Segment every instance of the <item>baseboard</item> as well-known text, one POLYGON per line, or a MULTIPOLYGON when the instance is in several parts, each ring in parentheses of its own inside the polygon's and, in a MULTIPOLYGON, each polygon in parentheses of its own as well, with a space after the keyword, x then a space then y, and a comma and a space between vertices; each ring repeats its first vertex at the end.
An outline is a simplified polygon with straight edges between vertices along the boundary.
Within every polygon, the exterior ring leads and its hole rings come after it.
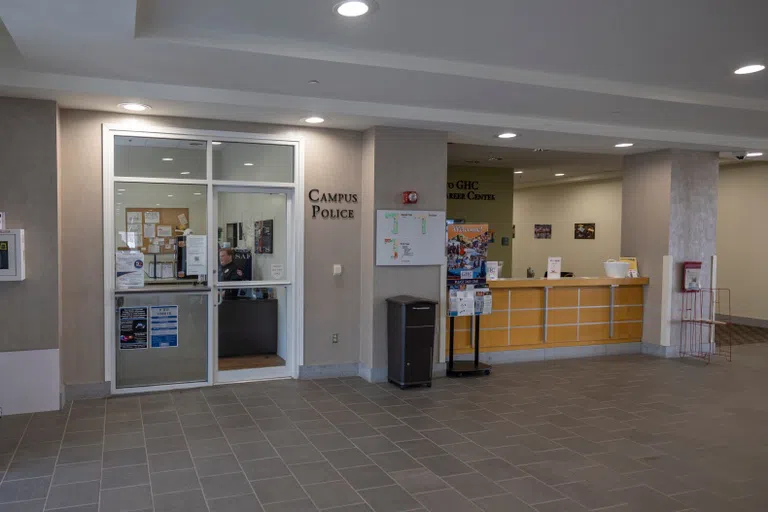
POLYGON ((21 351, 13 352, 0 352, 0 407, 5 415, 21 414, 57 410, 61 407, 60 361, 58 349, 21 351))
MULTIPOLYGON (((526 350, 516 350, 480 353, 480 361, 489 364, 501 364, 577 358, 593 357, 628 354, 637 354, 641 352, 641 342, 628 343, 547 348, 526 350)), ((474 359, 473 354, 456 355, 455 360, 470 361, 474 359)))
POLYGON ((387 382, 388 370, 387 368, 371 368, 361 362, 359 365, 359 376, 365 380, 374 383, 387 382))
POLYGON ((342 363, 340 364, 316 365, 307 365, 299 367, 299 379, 317 379, 343 377, 359 376, 359 363, 342 363))
POLYGON ((86 399, 99 398, 108 397, 111 393, 111 382, 94 382, 92 383, 70 384, 65 385, 64 395, 65 401, 81 400, 86 399))
POLYGON ((716 315, 716 319, 720 321, 729 321, 733 324, 755 327, 764 328, 768 328, 768 320, 746 317, 733 316, 729 317, 722 315, 716 315))
POLYGON ((644 342, 642 345, 642 353, 648 355, 664 358, 672 358, 679 357, 680 353, 680 348, 677 346, 664 346, 657 344, 644 342))

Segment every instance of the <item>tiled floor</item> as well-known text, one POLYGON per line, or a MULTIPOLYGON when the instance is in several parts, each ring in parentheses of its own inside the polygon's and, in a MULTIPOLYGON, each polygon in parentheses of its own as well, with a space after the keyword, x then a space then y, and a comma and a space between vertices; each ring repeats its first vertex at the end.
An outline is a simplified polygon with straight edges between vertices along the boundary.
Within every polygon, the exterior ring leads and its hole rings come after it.
POLYGON ((0 487, 0 512, 26 512, 61 509, 71 512, 154 511, 158 512, 311 511, 361 512, 570 511, 768 511, 768 372, 768 344, 736 347, 732 364, 717 361, 711 365, 634 356, 498 366, 489 378, 435 381, 433 388, 402 391, 389 385, 371 385, 357 378, 311 381, 280 381, 114 399, 76 402, 63 412, 0 419, 0 468, 7 468, 0 487))

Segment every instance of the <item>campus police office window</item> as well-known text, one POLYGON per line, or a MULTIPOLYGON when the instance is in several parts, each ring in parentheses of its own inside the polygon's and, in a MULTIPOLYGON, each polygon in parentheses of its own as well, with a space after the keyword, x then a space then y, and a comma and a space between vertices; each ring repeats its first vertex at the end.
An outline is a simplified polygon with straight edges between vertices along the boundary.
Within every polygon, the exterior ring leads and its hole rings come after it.
POLYGON ((311 189, 308 194, 308 198, 312 206, 312 219, 354 219, 354 210, 344 206, 358 203, 358 194, 335 192, 322 192, 318 189, 311 189))
POLYGON ((456 180, 458 181, 446 183, 449 191, 447 195, 447 199, 456 200, 479 200, 492 201, 496 200, 495 194, 478 192, 481 186, 479 181, 465 180, 456 180))

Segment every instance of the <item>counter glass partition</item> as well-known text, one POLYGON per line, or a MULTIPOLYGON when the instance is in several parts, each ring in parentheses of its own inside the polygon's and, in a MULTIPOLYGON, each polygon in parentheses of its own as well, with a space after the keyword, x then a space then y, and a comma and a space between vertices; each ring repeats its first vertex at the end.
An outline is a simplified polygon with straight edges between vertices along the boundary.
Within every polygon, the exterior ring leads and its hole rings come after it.
POLYGON ((208 303, 209 293, 207 289, 198 291, 150 292, 146 291, 120 292, 116 293, 114 350, 116 357, 116 389, 122 389, 182 383, 207 382, 208 374, 208 303))

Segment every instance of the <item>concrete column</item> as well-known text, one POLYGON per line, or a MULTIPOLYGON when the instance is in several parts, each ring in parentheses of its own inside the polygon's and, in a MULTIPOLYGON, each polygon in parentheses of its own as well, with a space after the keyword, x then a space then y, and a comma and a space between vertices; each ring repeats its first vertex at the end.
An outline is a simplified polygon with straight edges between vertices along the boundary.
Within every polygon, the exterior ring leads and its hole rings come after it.
POLYGON ((446 211, 447 141, 444 133, 419 130, 376 127, 364 133, 363 152, 361 266, 361 337, 360 375, 371 382, 387 381, 387 336, 386 297, 404 294, 413 295, 438 301, 443 293, 439 266, 421 267, 375 267, 375 229, 376 209, 446 211), (417 206, 402 205, 402 191, 416 190, 420 197, 417 206))
POLYGON ((629 156, 624 159, 622 214, 622 256, 637 256, 641 275, 651 278, 646 291, 643 340, 645 352, 666 357, 673 357, 679 355, 681 300, 682 262, 687 261, 703 261, 703 287, 710 287, 711 259, 716 250, 717 194, 719 163, 717 153, 668 150, 659 152, 629 156), (665 269, 664 256, 670 256, 671 267, 665 269))

